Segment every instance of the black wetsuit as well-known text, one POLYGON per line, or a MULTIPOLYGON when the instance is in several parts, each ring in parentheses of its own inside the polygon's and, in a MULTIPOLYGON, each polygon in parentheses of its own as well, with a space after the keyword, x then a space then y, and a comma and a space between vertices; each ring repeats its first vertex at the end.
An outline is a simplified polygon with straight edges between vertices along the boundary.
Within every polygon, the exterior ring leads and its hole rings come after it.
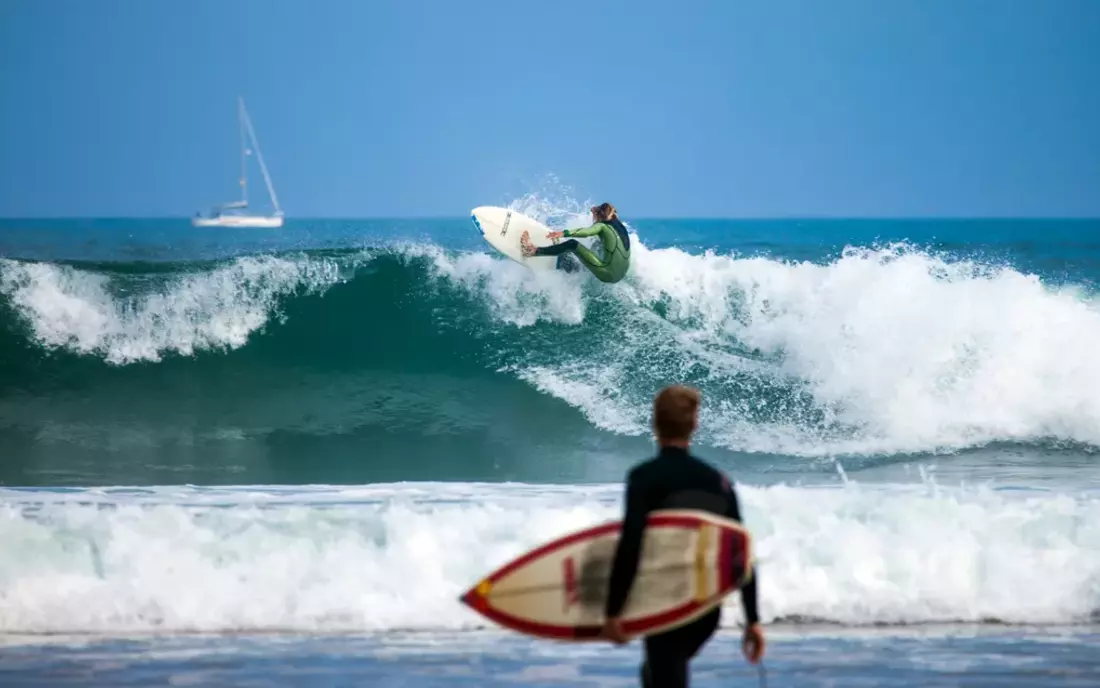
MULTIPOLYGON (((699 509, 741 521, 738 501, 733 487, 722 473, 680 448, 664 447, 655 458, 636 466, 627 476, 624 522, 610 578, 606 611, 607 617, 616 617, 621 612, 637 572, 644 527, 649 511, 665 508, 699 509)), ((719 606, 713 611, 686 625, 664 633, 645 637, 645 663, 642 668, 643 684, 647 688, 676 688, 689 686, 688 663, 717 629, 721 612, 719 606)), ((756 576, 756 568, 741 592, 746 621, 750 624, 758 622, 756 576)))

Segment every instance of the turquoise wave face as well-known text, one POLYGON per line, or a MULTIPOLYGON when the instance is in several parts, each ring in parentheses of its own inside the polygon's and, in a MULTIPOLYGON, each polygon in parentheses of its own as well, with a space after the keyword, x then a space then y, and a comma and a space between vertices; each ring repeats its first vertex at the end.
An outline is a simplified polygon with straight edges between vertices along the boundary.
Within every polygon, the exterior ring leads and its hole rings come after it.
POLYGON ((814 260, 701 253, 637 242, 631 276, 611 289, 579 274, 533 275, 519 266, 479 251, 411 240, 383 248, 288 251, 203 260, 81 263, 0 259, 0 443, 12 449, 0 467, 0 481, 20 484, 346 482, 413 479, 598 481, 619 479, 623 468, 651 450, 647 418, 653 393, 670 381, 697 385, 706 399, 699 442, 713 457, 745 471, 785 475, 830 472, 837 456, 856 468, 891 464, 918 455, 1023 444, 1087 456, 1100 442, 1100 365, 1090 351, 1100 332, 1100 316, 1086 276, 1039 279, 1007 263, 955 258, 905 245, 843 250, 822 247, 814 260))

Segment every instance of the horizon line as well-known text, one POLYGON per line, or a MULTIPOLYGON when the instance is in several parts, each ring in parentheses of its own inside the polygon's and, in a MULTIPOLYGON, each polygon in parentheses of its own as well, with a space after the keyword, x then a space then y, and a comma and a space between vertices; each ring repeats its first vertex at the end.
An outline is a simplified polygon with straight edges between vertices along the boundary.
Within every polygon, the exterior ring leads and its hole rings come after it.
MULTIPOLYGON (((638 221, 786 221, 992 221, 1100 221, 1100 215, 872 215, 824 215, 732 215, 728 216, 712 215, 638 215, 633 218, 638 221)), ((16 216, 0 215, 0 222, 43 221, 191 221, 192 215, 38 215, 16 216)), ((284 224, 311 221, 380 221, 469 220, 469 214, 455 215, 328 215, 284 217, 284 224)), ((226 227, 222 228, 199 228, 201 229, 279 229, 275 228, 226 227)))

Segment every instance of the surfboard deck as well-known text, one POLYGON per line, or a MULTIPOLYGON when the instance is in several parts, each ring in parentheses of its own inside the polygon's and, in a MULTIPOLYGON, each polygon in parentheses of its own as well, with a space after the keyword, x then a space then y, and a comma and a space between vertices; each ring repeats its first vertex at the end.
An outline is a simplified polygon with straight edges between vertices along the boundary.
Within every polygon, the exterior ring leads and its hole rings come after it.
MULTIPOLYGON (((622 522, 617 520, 568 534, 528 552, 497 569, 461 596, 462 602, 486 618, 509 629, 529 635, 563 641, 595 640, 603 624, 608 581, 622 522)), ((705 512, 693 510, 661 510, 649 514, 637 576, 620 618, 626 635, 649 635, 676 628, 709 612, 725 597, 738 589, 751 573, 751 536, 740 523, 705 512)))
POLYGON ((534 219, 508 208, 489 206, 481 206, 471 210, 471 219, 482 235, 483 239, 504 256, 533 270, 542 271, 556 269, 557 256, 541 256, 525 257, 522 252, 520 238, 525 230, 529 232, 531 243, 537 247, 556 244, 558 240, 550 240, 545 236, 551 231, 548 227, 534 219))

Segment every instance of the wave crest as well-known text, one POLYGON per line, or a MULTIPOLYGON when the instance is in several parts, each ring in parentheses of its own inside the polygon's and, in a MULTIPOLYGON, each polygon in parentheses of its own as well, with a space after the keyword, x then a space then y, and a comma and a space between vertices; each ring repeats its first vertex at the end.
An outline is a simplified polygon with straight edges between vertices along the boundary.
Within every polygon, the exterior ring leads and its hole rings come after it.
MULTIPOLYGON (((1078 286, 1051 286, 1009 267, 950 260, 904 246, 848 250, 828 264, 650 248, 636 241, 634 264, 625 282, 607 287, 581 274, 535 274, 484 253, 448 251, 433 244, 412 244, 383 250, 248 257, 166 274, 95 271, 69 265, 0 261, 0 317, 11 311, 0 326, 1 348, 59 351, 78 358, 93 356, 114 365, 161 361, 164 356, 193 357, 197 366, 212 356, 273 357, 290 371, 319 364, 403 371, 425 366, 463 376, 491 377, 501 373, 574 407, 596 427, 622 435, 646 435, 652 394, 673 380, 698 385, 706 396, 702 440, 737 450, 815 457, 945 451, 997 442, 1065 441, 1100 446, 1100 361, 1090 352, 1100 337, 1100 310, 1094 297, 1078 286)), ((13 355, 11 371, 24 369, 13 355)))

